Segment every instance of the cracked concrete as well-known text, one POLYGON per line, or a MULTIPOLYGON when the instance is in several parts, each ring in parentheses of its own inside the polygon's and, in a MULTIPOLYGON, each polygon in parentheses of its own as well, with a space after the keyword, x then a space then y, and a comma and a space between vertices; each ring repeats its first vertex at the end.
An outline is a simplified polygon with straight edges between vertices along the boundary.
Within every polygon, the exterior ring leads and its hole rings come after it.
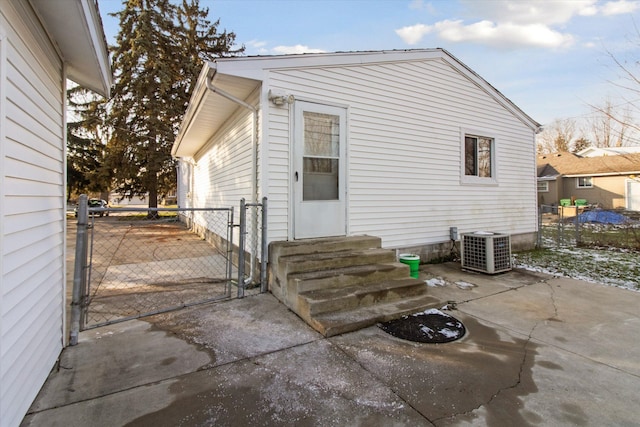
POLYGON ((53 371, 22 425, 29 426, 261 425, 460 426, 569 426, 636 425, 640 415, 640 319, 637 313, 640 293, 524 271, 491 276, 461 271, 459 265, 449 263, 422 267, 421 278, 442 277, 442 285, 428 288, 433 297, 458 309, 448 312, 466 325, 467 333, 462 339, 446 344, 420 344, 394 338, 375 326, 326 339, 305 324, 269 294, 196 307, 83 332, 78 346, 63 350, 59 369, 53 371))

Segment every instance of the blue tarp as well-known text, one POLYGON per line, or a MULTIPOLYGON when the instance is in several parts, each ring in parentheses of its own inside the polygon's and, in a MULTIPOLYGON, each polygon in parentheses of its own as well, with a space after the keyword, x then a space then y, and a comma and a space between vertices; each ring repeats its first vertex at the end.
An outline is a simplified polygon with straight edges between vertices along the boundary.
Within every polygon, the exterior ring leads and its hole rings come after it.
POLYGON ((581 223, 590 223, 613 224, 624 224, 632 222, 631 219, 619 213, 611 211, 603 210, 594 210, 590 211, 586 211, 578 216, 578 221, 581 223))

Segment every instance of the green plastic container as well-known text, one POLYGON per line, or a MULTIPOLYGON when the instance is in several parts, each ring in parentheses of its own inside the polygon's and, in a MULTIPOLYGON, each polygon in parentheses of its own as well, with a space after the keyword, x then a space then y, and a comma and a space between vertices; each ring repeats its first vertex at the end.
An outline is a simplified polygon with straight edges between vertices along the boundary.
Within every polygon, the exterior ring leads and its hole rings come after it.
POLYGON ((400 262, 409 265, 410 269, 410 274, 412 278, 419 278, 419 274, 420 256, 413 254, 400 254, 399 257, 400 262))
POLYGON ((585 199, 576 199, 575 201, 575 205, 578 206, 586 206, 587 204, 587 200, 585 199))
POLYGON ((560 199, 560 206, 565 206, 563 207, 570 206, 571 206, 571 199, 560 199))

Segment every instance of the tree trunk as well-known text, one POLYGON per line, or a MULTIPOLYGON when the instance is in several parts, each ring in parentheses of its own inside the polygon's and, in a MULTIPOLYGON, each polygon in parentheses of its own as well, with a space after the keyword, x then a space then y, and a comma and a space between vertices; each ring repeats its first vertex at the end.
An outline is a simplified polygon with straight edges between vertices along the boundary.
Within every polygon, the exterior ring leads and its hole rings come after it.
MULTIPOLYGON (((150 175, 148 181, 149 182, 148 189, 148 198, 149 196, 148 205, 149 208, 157 208, 158 204, 157 202, 158 196, 158 183, 157 172, 153 171, 150 171, 150 175)), ((149 210, 147 217, 149 219, 158 219, 159 215, 157 211, 153 211, 149 210)))

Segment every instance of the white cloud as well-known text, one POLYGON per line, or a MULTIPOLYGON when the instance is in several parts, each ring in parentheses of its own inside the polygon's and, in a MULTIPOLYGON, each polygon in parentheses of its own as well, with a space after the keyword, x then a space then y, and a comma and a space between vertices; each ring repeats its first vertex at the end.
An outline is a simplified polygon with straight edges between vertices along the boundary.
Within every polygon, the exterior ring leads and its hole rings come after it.
POLYGON ((433 31, 433 26, 429 26, 422 24, 416 24, 418 25, 408 26, 395 30, 396 34, 406 43, 410 45, 413 45, 419 42, 423 37, 425 35, 433 31))
POLYGON ((615 1, 611 1, 604 4, 601 9, 602 13, 606 16, 632 13, 640 8, 640 2, 636 1, 619 0, 615 1))
MULTIPOLYGON (((465 7, 463 14, 466 19, 445 20, 430 24, 418 24, 397 29, 396 33, 406 44, 413 45, 419 43, 425 35, 435 34, 442 40, 453 42, 467 42, 483 44, 501 48, 515 48, 521 46, 552 48, 560 48, 572 45, 575 41, 573 35, 560 31, 554 27, 566 24, 575 16, 592 16, 598 12, 597 0, 562 0, 554 1, 551 8, 548 0, 512 1, 508 0, 479 1, 475 0, 459 0, 465 7)), ((620 0, 615 3, 628 2, 627 0, 620 0)))
POLYGON ((511 0, 480 1, 474 0, 462 0, 461 2, 465 7, 470 18, 476 18, 480 17, 485 20, 489 20, 497 23, 532 24, 556 25, 566 23, 575 15, 592 14, 598 0, 562 0, 550 2, 546 0, 515 1, 511 0))
POLYGON ((266 55, 270 53, 266 47, 268 42, 253 39, 245 43, 246 53, 250 55, 266 55))
POLYGON ((595 5, 596 4, 585 7, 578 12, 578 15, 583 16, 593 16, 597 14, 598 10, 598 9, 595 5))
POLYGON ((421 24, 400 28, 395 32, 409 45, 417 44, 426 35, 430 33, 436 33, 440 39, 452 42, 467 42, 483 44, 501 48, 513 48, 519 46, 527 46, 557 48, 571 45, 575 41, 571 35, 561 33, 541 24, 516 25, 511 23, 497 24, 486 20, 467 25, 460 20, 453 21, 445 20, 430 26, 421 24))
POLYGON ((326 51, 319 49, 312 49, 307 46, 298 44, 293 46, 277 46, 272 49, 273 52, 277 54, 292 54, 313 53, 321 53, 326 51))
POLYGON ((502 48, 510 48, 518 46, 529 46, 554 48, 567 46, 573 44, 573 37, 553 30, 542 24, 535 24, 519 25, 511 23, 498 24, 488 21, 482 21, 469 25, 465 25, 460 21, 441 21, 434 26, 440 38, 454 42, 471 42, 489 45, 502 48))
POLYGON ((314 49, 307 46, 298 44, 299 45, 288 46, 282 45, 274 47, 269 47, 269 42, 254 39, 245 43, 248 55, 272 55, 274 54, 279 55, 309 53, 321 53, 325 51, 319 49, 314 49))

